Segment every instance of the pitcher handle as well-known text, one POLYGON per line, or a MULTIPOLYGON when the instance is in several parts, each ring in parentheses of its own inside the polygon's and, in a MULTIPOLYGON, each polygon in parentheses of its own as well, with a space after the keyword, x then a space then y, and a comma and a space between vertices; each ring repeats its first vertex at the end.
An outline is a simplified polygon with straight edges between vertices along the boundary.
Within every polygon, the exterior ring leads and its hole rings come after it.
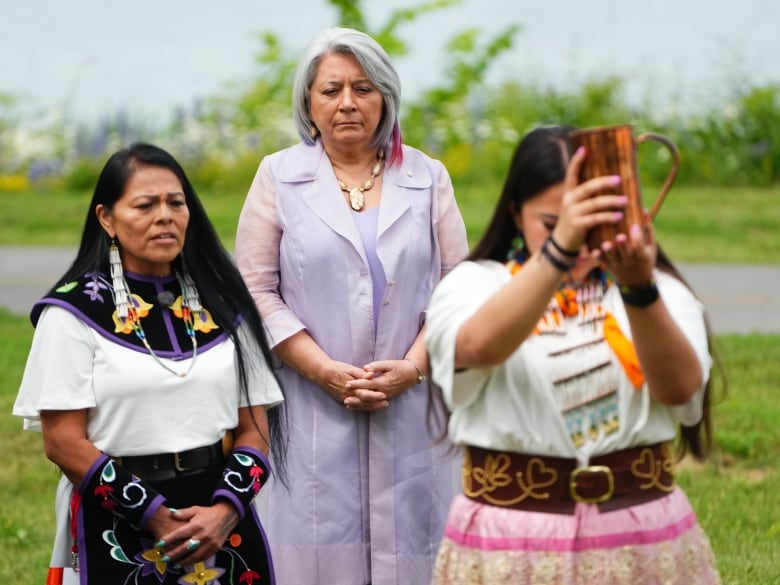
POLYGON ((637 144, 650 140, 658 142, 667 147, 672 157, 672 166, 660 191, 649 213, 649 220, 654 219, 677 176, 680 164, 680 155, 677 146, 667 136, 650 132, 639 135, 636 139, 637 144))

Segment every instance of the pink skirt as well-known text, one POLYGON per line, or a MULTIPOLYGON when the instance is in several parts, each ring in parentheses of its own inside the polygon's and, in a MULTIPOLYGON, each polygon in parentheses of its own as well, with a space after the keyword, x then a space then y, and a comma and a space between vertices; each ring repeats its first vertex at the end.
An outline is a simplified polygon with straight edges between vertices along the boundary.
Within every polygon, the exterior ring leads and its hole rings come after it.
POLYGON ((720 583, 713 553, 708 539, 700 527, 684 492, 678 488, 667 496, 641 505, 601 514, 596 505, 578 503, 574 515, 550 514, 522 511, 481 504, 459 495, 452 503, 443 541, 434 568, 433 585, 522 584, 587 585, 708 585, 720 583))

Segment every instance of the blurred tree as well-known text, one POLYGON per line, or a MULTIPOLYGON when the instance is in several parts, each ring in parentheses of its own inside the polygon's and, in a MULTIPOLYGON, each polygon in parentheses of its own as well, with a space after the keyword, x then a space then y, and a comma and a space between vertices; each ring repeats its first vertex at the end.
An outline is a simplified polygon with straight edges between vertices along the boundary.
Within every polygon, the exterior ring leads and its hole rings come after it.
POLYGON ((12 155, 11 149, 12 138, 12 134, 16 127, 17 115, 15 111, 15 106, 17 101, 15 97, 6 93, 0 93, 0 159, 4 162, 3 166, 7 165, 12 155))
MULTIPOLYGON (((249 84, 233 92, 207 100, 196 115, 179 119, 171 130, 172 134, 181 134, 194 125, 205 126, 208 139, 203 141, 201 152, 191 152, 187 163, 206 166, 206 172, 197 179, 207 182, 221 175, 225 165, 206 164, 204 158, 207 154, 216 152, 237 171, 235 180, 247 183, 263 155, 290 145, 298 140, 291 119, 291 89, 299 55, 285 49, 280 38, 269 30, 259 34, 261 49, 256 58, 259 68, 255 77, 249 84)), ((511 26, 481 47, 477 43, 480 32, 475 29, 455 34, 446 47, 449 61, 442 85, 426 91, 417 101, 404 106, 402 127, 406 142, 429 149, 435 141, 443 147, 450 147, 469 134, 468 129, 472 115, 469 99, 475 89, 483 83, 486 71, 499 54, 510 47, 518 26, 511 26), (431 138, 432 132, 442 134, 438 139, 431 138), (462 132, 456 130, 465 126, 462 132)), ((403 26, 426 14, 456 5, 462 0, 434 0, 411 7, 395 9, 375 28, 369 27, 360 0, 327 0, 336 12, 336 23, 366 32, 376 39, 392 57, 402 57, 408 54, 410 48, 401 35, 403 26)), ((434 147, 434 154, 442 151, 434 147)))
MULTIPOLYGON (((497 59, 510 49, 522 28, 510 22, 488 39, 477 29, 454 31, 443 47, 444 68, 430 73, 431 86, 402 103, 402 129, 405 142, 441 159, 459 184, 481 185, 501 180, 519 137, 536 124, 563 123, 582 127, 615 123, 633 123, 639 131, 664 133, 676 142, 683 156, 678 182, 727 185, 772 185, 780 181, 780 84, 752 85, 747 78, 727 85, 731 92, 725 103, 697 103, 694 109, 677 108, 675 103, 630 105, 624 94, 625 79, 612 76, 588 80, 573 88, 561 89, 517 78, 488 83, 487 76, 497 59)), ((259 47, 253 78, 176 112, 172 123, 164 128, 151 127, 121 111, 90 125, 72 117, 66 104, 47 112, 21 113, 19 98, 0 92, 0 174, 27 179, 45 188, 59 182, 78 190, 92 184, 109 151, 136 139, 156 142, 180 156, 198 186, 215 190, 245 191, 263 156, 298 141, 291 117, 291 88, 299 56, 271 31, 258 32, 259 47)), ((334 12, 334 22, 368 32, 396 59, 411 57, 411 48, 402 35, 407 27, 422 17, 460 4, 462 0, 407 0, 409 7, 389 8, 380 23, 369 23, 361 0, 325 0, 334 12)), ((668 172, 668 155, 664 150, 642 145, 640 161, 643 182, 660 183, 668 172)))

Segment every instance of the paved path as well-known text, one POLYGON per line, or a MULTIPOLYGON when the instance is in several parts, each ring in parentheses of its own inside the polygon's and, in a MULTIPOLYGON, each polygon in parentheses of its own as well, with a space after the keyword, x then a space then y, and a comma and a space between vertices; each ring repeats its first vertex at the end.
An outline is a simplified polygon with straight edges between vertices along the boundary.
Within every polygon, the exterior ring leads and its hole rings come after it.
MULTIPOLYGON (((678 267, 707 307, 715 333, 780 333, 780 265, 691 265, 683 264, 678 267)), ((0 306, 18 314, 26 314, 33 302, 49 289, 74 258, 75 250, 68 248, 48 248, 0 247, 0 306)))

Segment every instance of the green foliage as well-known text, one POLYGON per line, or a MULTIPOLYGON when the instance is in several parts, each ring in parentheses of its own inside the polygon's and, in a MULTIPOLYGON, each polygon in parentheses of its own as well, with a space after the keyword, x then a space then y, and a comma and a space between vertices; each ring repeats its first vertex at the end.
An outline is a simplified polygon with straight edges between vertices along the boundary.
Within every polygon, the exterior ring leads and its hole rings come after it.
MULTIPOLYGON (((5 136, 8 130, 13 127, 15 115, 14 110, 17 100, 14 96, 0 92, 0 138, 5 136)), ((0 154, 3 154, 2 146, 2 142, 0 142, 0 154)))
MULTIPOLYGON (((454 32, 445 45, 443 70, 430 74, 436 83, 402 105, 402 127, 405 141, 443 160, 455 180, 472 186, 501 180, 520 136, 536 124, 563 123, 583 127, 616 123, 634 123, 637 132, 652 131, 668 135, 683 153, 678 185, 774 186, 780 178, 780 85, 751 85, 748 80, 738 80, 725 103, 698 104, 692 113, 673 101, 666 104, 630 104, 624 93, 624 80, 613 75, 584 81, 576 88, 560 89, 513 78, 487 84, 487 76, 497 59, 507 52, 521 32, 520 23, 507 22, 505 28, 487 39, 476 28, 454 32)), ((250 161, 259 161, 264 155, 290 145, 298 140, 291 118, 291 87, 298 56, 272 31, 258 32, 259 49, 255 59, 257 67, 250 81, 237 84, 178 113, 168 127, 154 130, 120 112, 91 127, 66 117, 67 108, 47 116, 34 114, 32 120, 22 120, 16 97, 0 93, 0 177, 15 177, 0 184, 19 186, 18 176, 48 187, 63 182, 69 188, 86 189, 110 151, 139 138, 158 143, 172 151, 199 180, 202 189, 248 188, 238 184, 252 174, 250 161)), ((369 24, 360 0, 326 0, 334 12, 336 23, 366 31, 379 41, 394 59, 411 58, 409 45, 403 38, 404 27, 426 16, 459 4, 462 0, 429 0, 390 10, 381 23, 369 24)), ((668 152, 643 144, 639 155, 642 183, 661 184, 669 169, 668 152)))
MULTIPOLYGON (((600 125, 632 120, 632 115, 622 103, 622 82, 619 78, 609 77, 601 81, 588 82, 579 91, 570 93, 558 92, 512 81, 504 82, 497 90, 485 91, 477 102, 471 97, 472 108, 470 112, 463 109, 456 113, 455 108, 461 103, 447 94, 443 99, 442 114, 437 126, 436 120, 424 120, 416 123, 424 140, 427 135, 440 138, 439 145, 429 139, 423 147, 434 152, 440 149, 442 159, 453 177, 468 184, 482 183, 490 177, 503 177, 515 148, 523 134, 536 125, 545 124, 568 124, 574 126, 600 125), (439 125, 446 128, 447 132, 435 133, 439 125)), ((494 57, 499 50, 507 50, 515 29, 511 27, 486 50, 494 57)), ((483 75, 486 59, 481 59, 477 68, 483 75)), ((433 103, 434 96, 427 96, 422 103, 433 103)))
MULTIPOLYGON (((415 20, 425 14, 447 8, 461 3, 463 0, 433 0, 405 9, 396 9, 390 14, 386 23, 377 29, 371 30, 365 27, 365 23, 360 24, 360 20, 356 21, 354 25, 348 23, 353 22, 345 18, 343 12, 341 22, 345 26, 350 26, 359 30, 364 30, 379 42, 390 56, 404 56, 408 54, 408 46, 398 35, 398 29, 404 24, 415 20)), ((350 4, 349 0, 345 0, 344 4, 350 4)), ((336 3, 331 0, 332 5, 336 3)))
MULTIPOLYGON (((511 25, 481 47, 478 42, 479 30, 471 29, 457 34, 447 43, 446 83, 428 90, 419 98, 407 106, 403 119, 405 142, 447 159, 456 164, 451 153, 447 158, 448 150, 460 151, 462 146, 473 146, 463 154, 471 156, 473 147, 480 131, 476 126, 482 119, 484 81, 489 65, 502 53, 511 48, 513 39, 519 30, 518 25, 511 25)), ((471 165, 463 168, 459 175, 467 173, 471 165)))
POLYGON ((65 188, 69 190, 80 191, 88 191, 93 190, 103 165, 102 161, 84 157, 77 160, 70 169, 65 178, 65 188))
POLYGON ((368 31, 363 11, 360 6, 360 0, 327 0, 330 5, 337 9, 338 13, 337 22, 342 26, 353 28, 364 31, 368 31))

